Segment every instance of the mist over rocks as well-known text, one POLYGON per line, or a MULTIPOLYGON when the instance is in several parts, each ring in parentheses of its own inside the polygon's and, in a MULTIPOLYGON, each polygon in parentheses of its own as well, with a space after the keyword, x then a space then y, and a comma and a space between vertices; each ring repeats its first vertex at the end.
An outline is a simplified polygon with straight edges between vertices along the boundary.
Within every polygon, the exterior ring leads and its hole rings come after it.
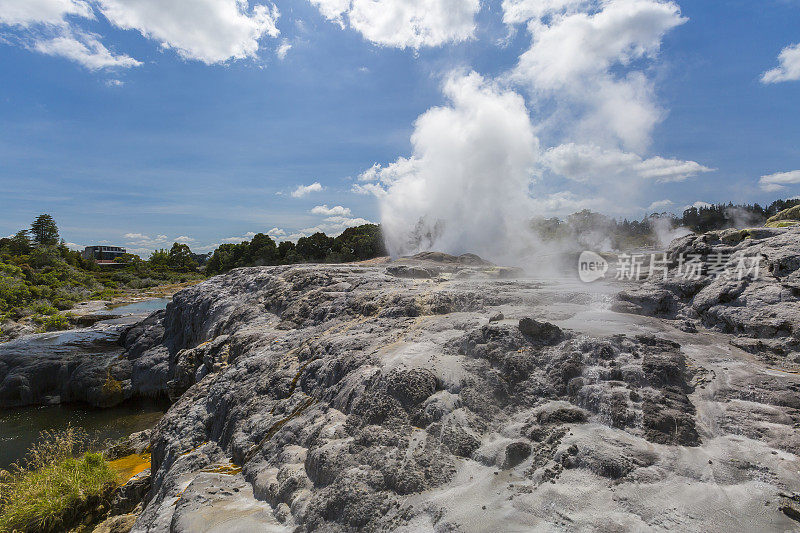
POLYGON ((777 508, 777 494, 800 483, 796 459, 800 444, 793 426, 800 422, 800 407, 784 392, 800 388, 800 376, 773 374, 727 342, 730 336, 714 332, 684 333, 660 319, 611 312, 614 287, 575 285, 490 275, 495 267, 473 259, 469 265, 441 254, 376 265, 307 265, 237 269, 179 293, 163 314, 154 315, 128 331, 123 340, 132 365, 131 388, 146 392, 158 387, 175 402, 152 433, 152 487, 133 531, 191 531, 205 523, 272 531, 468 531, 570 528, 658 529, 667 515, 672 527, 715 531, 744 524, 753 529, 790 529, 795 523, 777 508), (436 276, 422 278, 394 276, 390 268, 402 265, 441 270, 436 276))

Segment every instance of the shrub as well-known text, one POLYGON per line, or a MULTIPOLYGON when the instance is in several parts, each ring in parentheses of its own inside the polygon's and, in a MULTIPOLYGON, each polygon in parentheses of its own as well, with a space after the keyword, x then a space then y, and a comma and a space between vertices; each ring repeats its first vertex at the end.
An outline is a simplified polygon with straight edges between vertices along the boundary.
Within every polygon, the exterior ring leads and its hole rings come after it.
POLYGON ((69 317, 64 315, 54 314, 46 317, 41 321, 42 327, 45 331, 58 331, 62 330, 69 329, 70 325, 69 317))
POLYGON ((56 308, 52 306, 46 301, 40 301, 35 303, 30 307, 33 313, 44 315, 53 315, 58 312, 56 308))
POLYGON ((116 482, 116 475, 102 454, 89 451, 91 443, 85 432, 69 427, 62 432, 43 432, 39 442, 32 447, 22 465, 14 465, 10 472, 3 472, 0 481, 0 531, 50 532, 68 530, 74 523, 82 520, 113 487, 116 482))

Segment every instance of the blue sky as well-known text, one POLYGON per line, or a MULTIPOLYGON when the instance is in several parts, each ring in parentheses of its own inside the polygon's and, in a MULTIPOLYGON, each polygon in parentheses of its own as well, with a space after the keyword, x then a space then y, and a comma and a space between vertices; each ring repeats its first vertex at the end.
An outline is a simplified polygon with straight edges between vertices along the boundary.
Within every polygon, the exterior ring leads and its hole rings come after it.
MULTIPOLYGON (((426 185, 422 197, 443 198, 481 182, 518 182, 516 169, 492 174, 492 156, 511 161, 529 174, 530 214, 564 214, 585 206, 619 216, 642 216, 650 209, 679 211, 693 202, 764 202, 800 195, 800 54, 791 47, 800 41, 800 2, 792 0, 663 2, 658 0, 508 0, 504 3, 473 0, 325 0, 265 3, 251 1, 246 9, 232 0, 186 0, 163 14, 155 0, 0 0, 0 235, 13 234, 43 212, 54 215, 66 240, 80 246, 109 241, 143 254, 181 239, 200 252, 260 231, 287 239, 319 229, 335 234, 351 224, 387 220, 398 228, 426 213, 408 180, 426 185), (588 62, 608 61, 602 70, 569 57, 571 44, 601 32, 603 20, 634 30, 629 41, 601 58, 589 49, 588 62), (492 132, 523 112, 529 114, 520 128, 464 141, 463 152, 448 149, 464 139, 450 139, 446 121, 468 125, 485 110, 497 110, 474 131, 492 132), (459 168, 459 156, 486 149, 486 157, 453 176, 433 170, 459 168), (598 93, 600 87, 637 94, 637 108, 598 93), (419 22, 419 8, 432 2, 442 9, 419 22), (506 157, 505 148, 528 136, 520 151, 506 157), (439 118, 427 111, 436 107, 454 112, 439 118), (558 54, 534 45, 551 40, 558 54), (406 160, 413 169, 398 178, 406 160), (292 194, 315 183, 306 194, 292 194)), ((486 221, 504 204, 486 204, 486 221)), ((455 200, 468 207, 477 200, 456 194, 455 200)), ((598 50, 616 46, 608 40, 593 43, 598 50)))

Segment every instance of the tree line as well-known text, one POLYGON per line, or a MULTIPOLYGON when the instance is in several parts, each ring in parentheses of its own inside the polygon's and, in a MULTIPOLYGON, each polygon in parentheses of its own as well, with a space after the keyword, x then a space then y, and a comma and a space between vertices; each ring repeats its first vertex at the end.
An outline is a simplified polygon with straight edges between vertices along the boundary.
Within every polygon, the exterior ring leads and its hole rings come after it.
POLYGON ((298 239, 296 244, 290 241, 275 242, 270 236, 262 233, 256 234, 252 239, 238 244, 223 244, 213 252, 206 265, 206 273, 212 276, 238 267, 303 263, 337 263, 370 259, 387 254, 379 225, 367 224, 361 226, 346 229, 343 233, 336 237, 331 237, 321 232, 298 239))

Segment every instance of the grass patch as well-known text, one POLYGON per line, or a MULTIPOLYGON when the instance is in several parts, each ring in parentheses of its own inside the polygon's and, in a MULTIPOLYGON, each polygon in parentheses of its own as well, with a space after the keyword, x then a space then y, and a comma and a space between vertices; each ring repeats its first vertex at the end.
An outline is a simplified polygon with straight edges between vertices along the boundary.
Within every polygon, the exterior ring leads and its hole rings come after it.
POLYGON ((84 520, 111 492, 117 482, 117 475, 101 453, 91 452, 91 444, 85 432, 69 427, 65 430, 57 432, 43 432, 40 441, 34 445, 20 465, 14 465, 9 473, 4 471, 0 474, 0 531, 46 532, 67 530, 73 525, 84 520))

